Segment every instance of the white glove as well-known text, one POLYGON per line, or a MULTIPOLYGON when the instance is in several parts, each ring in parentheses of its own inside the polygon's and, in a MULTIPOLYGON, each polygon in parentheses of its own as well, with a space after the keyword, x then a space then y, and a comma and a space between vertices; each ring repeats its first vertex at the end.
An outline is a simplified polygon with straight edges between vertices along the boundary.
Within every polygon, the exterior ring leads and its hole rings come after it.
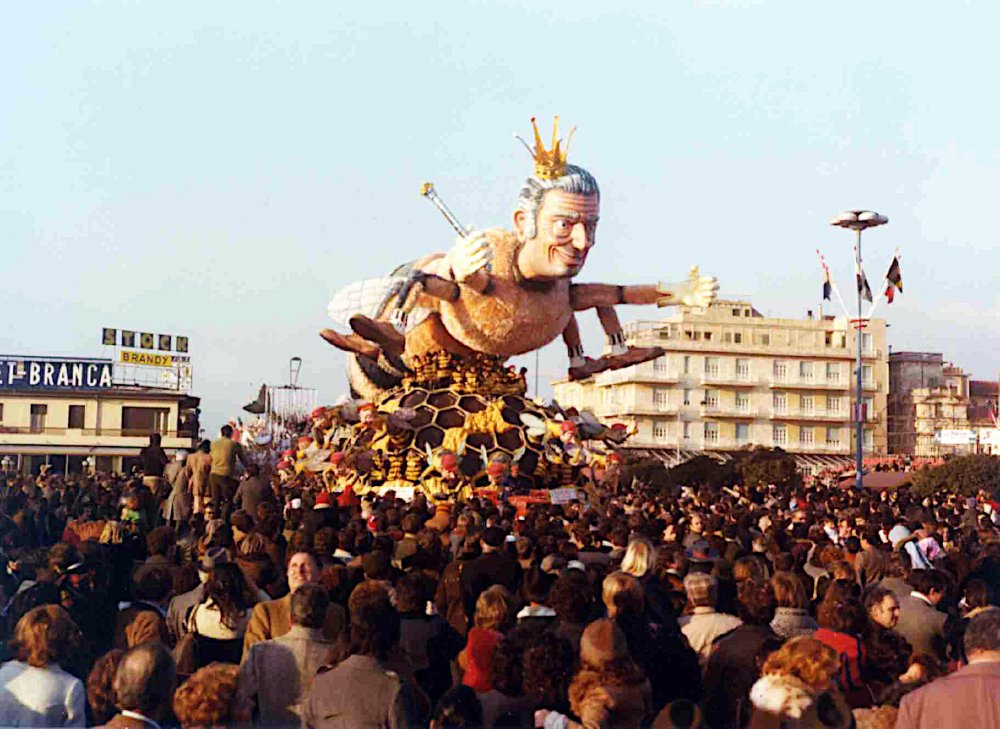
POLYGON ((656 302, 659 307, 680 304, 695 307, 707 307, 715 300, 719 289, 718 281, 716 277, 700 275, 698 267, 693 265, 687 279, 683 282, 675 284, 659 283, 656 291, 664 296, 656 302))
POLYGON ((486 236, 486 231, 470 231, 467 236, 458 238, 448 254, 452 274, 457 282, 464 282, 477 272, 488 267, 493 257, 493 253, 486 236))

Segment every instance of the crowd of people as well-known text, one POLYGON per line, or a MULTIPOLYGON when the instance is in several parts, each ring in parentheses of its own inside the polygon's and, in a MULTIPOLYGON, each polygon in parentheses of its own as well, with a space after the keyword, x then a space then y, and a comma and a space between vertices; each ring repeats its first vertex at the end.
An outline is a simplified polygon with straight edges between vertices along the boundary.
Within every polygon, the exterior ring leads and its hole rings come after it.
POLYGON ((480 499, 436 503, 418 492, 409 502, 392 494, 341 500, 307 472, 289 482, 266 474, 225 434, 186 457, 167 459, 155 441, 143 451, 141 475, 9 476, 0 481, 0 542, 6 567, 0 582, 5 659, 0 666, 0 726, 212 727, 253 725, 323 727, 753 727, 1000 727, 1000 507, 985 492, 973 500, 944 492, 925 499, 906 489, 858 492, 817 478, 805 485, 746 485, 720 491, 701 485, 656 491, 636 481, 563 505, 480 499))

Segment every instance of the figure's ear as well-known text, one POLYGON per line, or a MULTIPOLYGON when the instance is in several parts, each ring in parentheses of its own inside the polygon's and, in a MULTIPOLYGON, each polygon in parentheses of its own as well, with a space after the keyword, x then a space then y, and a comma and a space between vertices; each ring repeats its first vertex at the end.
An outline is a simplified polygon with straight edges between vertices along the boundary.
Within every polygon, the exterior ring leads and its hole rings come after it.
POLYGON ((526 236, 527 214, 525 210, 519 209, 514 212, 513 221, 514 227, 520 240, 524 240, 526 236))

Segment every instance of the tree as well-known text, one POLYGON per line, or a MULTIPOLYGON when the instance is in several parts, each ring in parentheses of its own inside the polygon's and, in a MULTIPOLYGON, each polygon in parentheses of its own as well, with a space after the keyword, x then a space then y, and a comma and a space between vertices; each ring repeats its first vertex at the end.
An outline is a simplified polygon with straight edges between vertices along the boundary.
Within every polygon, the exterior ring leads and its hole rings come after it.
POLYGON ((769 449, 760 447, 752 450, 740 457, 736 466, 742 483, 749 487, 765 486, 771 484, 781 487, 796 487, 801 485, 801 476, 797 469, 796 459, 780 449, 769 449))
POLYGON ((981 490, 987 490, 995 499, 1000 486, 1000 457, 985 455, 971 455, 952 458, 939 466, 917 471, 912 482, 912 489, 920 495, 925 496, 944 491, 973 497, 981 490))

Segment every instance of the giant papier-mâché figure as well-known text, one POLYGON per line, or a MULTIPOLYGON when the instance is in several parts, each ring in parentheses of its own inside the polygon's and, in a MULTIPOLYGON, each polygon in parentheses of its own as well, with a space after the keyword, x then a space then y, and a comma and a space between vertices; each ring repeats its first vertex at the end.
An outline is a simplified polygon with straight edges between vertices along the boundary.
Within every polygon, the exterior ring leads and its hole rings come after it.
POLYGON ((628 347, 614 307, 623 304, 708 306, 719 289, 715 278, 700 276, 696 267, 681 284, 619 285, 574 282, 596 241, 600 202, 598 183, 588 170, 566 163, 566 150, 558 136, 557 118, 551 147, 546 149, 534 124, 534 173, 521 185, 512 230, 498 229, 471 231, 460 236, 449 252, 432 254, 402 266, 386 278, 353 283, 336 294, 329 306, 331 317, 354 330, 347 335, 328 329, 320 333, 328 342, 350 353, 349 376, 354 394, 372 401, 399 384, 410 371, 414 361, 443 351, 459 358, 481 352, 501 359, 534 351, 562 335, 570 357, 570 377, 574 379, 647 361, 663 354, 663 349, 628 347), (595 308, 608 340, 605 355, 596 359, 585 358, 574 312, 595 308))

